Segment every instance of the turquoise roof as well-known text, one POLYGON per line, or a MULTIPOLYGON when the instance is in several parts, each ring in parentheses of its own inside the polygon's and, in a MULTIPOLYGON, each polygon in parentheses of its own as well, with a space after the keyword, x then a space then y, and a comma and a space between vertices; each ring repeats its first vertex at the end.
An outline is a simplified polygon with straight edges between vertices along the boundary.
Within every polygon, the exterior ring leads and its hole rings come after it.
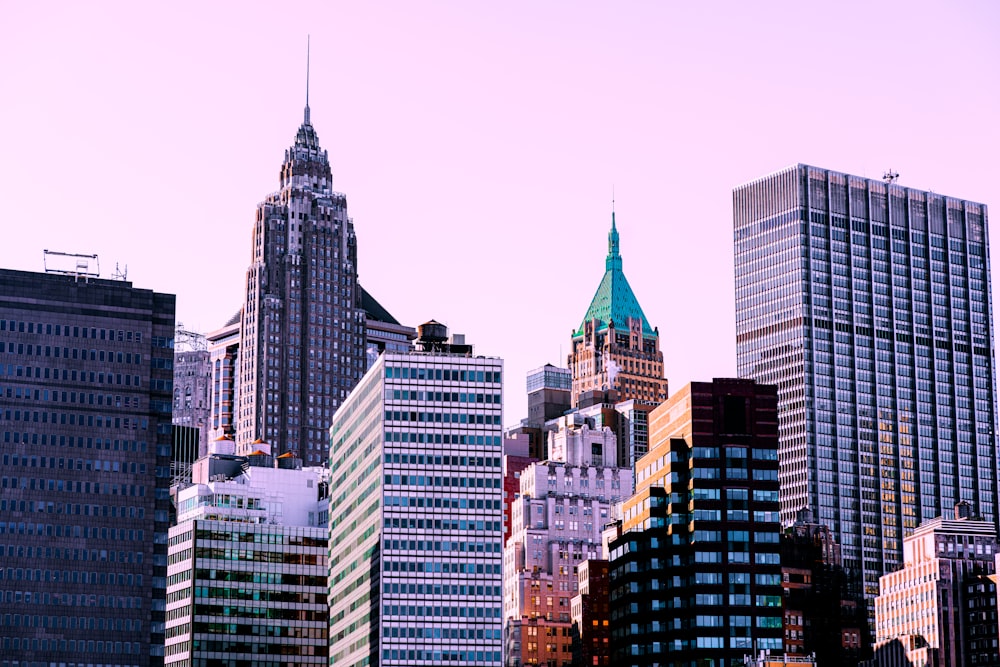
POLYGON ((613 322, 616 328, 626 330, 628 317, 642 321, 642 335, 651 337, 656 335, 645 316, 622 270, 622 259, 619 253, 619 237, 616 227, 614 212, 612 215, 612 226, 608 236, 608 254, 606 260, 606 271, 579 328, 573 335, 578 336, 583 334, 585 323, 594 320, 598 321, 596 332, 608 328, 609 322, 613 322))

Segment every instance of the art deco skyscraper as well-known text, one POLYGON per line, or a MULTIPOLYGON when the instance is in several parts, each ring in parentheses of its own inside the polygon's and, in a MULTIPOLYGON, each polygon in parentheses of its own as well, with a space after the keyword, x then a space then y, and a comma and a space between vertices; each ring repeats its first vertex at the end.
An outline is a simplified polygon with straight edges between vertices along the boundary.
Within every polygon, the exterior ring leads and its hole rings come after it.
POLYGON ((573 333, 568 364, 572 374, 572 403, 577 406, 580 394, 593 390, 613 390, 618 392, 619 400, 639 399, 655 406, 667 398, 667 381, 664 377, 663 356, 659 348, 658 330, 650 326, 622 270, 622 259, 619 253, 619 236, 612 212, 612 226, 608 236, 608 253, 605 273, 579 328, 573 333))
POLYGON ((995 373, 986 205, 819 168, 799 164, 734 189, 734 205, 738 373, 779 387, 782 521, 790 525, 798 509, 807 508, 832 530, 842 549, 844 567, 862 573, 867 597, 878 594, 878 576, 902 563, 903 538, 923 522, 939 516, 960 501, 966 501, 986 520, 997 521, 997 482, 995 373))
POLYGON ((352 220, 348 217, 346 196, 331 189, 332 175, 327 152, 322 149, 311 122, 307 96, 304 118, 291 148, 287 149, 280 173, 280 190, 258 205, 252 236, 252 256, 247 275, 239 348, 236 440, 238 453, 250 453, 259 438, 271 444, 276 454, 295 452, 308 466, 326 461, 329 443, 327 431, 333 412, 365 371, 364 317, 357 280, 356 240, 352 220))

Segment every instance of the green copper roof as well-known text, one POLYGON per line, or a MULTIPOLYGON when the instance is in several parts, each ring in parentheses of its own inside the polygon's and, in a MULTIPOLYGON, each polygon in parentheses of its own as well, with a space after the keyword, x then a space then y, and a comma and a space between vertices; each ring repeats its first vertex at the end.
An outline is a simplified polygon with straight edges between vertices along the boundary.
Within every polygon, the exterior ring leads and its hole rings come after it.
POLYGON ((639 319, 642 324, 642 332, 644 336, 655 336, 654 331, 645 316, 622 270, 622 259, 619 253, 619 237, 616 227, 614 212, 612 214, 612 226, 608 236, 608 255, 606 259, 606 271, 579 328, 574 335, 582 335, 585 323, 592 320, 598 320, 597 332, 608 328, 609 322, 613 322, 617 329, 626 329, 628 318, 639 319))

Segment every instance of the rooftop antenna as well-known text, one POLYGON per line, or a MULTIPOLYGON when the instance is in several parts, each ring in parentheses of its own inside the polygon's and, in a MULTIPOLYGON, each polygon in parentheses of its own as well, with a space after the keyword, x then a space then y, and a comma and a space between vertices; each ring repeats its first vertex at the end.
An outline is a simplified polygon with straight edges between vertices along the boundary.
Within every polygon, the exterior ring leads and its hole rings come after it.
POLYGON ((306 125, 311 124, 310 119, 309 94, 310 61, 310 35, 307 35, 307 68, 306 91, 306 100, 304 116, 304 121, 306 125))
POLYGON ((891 168, 883 174, 883 180, 888 184, 892 184, 896 182, 899 178, 899 172, 894 172, 891 168))
POLYGON ((118 262, 116 262, 116 266, 114 271, 112 275, 112 280, 116 280, 127 281, 127 265, 125 265, 124 269, 121 269, 118 262))

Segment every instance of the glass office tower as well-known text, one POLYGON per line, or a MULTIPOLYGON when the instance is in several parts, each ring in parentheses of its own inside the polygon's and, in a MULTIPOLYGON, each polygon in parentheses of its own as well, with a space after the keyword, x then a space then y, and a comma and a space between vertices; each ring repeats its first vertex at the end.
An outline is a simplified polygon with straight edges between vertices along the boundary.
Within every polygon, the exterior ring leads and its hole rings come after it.
POLYGON ((902 540, 922 522, 940 516, 959 501, 968 501, 983 519, 996 520, 995 376, 986 205, 804 165, 797 165, 734 189, 734 206, 738 374, 779 387, 782 522, 790 525, 797 510, 807 507, 834 532, 843 549, 843 565, 863 575, 866 597, 878 594, 878 576, 902 563, 902 540))

